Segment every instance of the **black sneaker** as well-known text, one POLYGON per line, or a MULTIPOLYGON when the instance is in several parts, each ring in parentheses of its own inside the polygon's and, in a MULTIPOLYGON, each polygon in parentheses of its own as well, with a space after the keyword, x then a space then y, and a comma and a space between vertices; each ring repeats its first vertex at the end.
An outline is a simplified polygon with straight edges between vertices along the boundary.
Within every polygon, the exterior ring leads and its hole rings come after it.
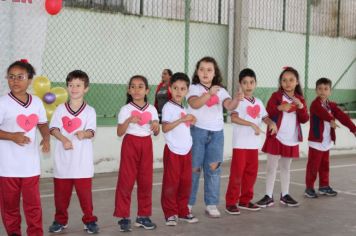
POLYGON ((49 232, 52 233, 57 233, 61 232, 66 228, 68 227, 68 224, 64 225, 59 223, 56 221, 55 220, 49 228, 49 232))
POLYGON ((329 196, 336 196, 337 194, 337 192, 333 190, 330 186, 326 186, 328 187, 320 187, 318 192, 320 193, 318 194, 329 196))
POLYGON ((88 234, 95 234, 99 232, 99 228, 97 224, 95 223, 97 222, 91 222, 87 224, 85 224, 84 229, 88 234))
POLYGON ((310 188, 307 188, 305 191, 304 195, 309 198, 316 198, 318 197, 314 189, 310 188))
POLYGON ((254 203, 250 202, 247 204, 240 204, 237 206, 241 209, 252 211, 258 211, 262 209, 256 204, 252 204, 254 203))
POLYGON ((118 224, 120 227, 120 231, 123 232, 128 232, 132 231, 131 226, 131 220, 126 218, 121 219, 119 222, 118 220, 118 224))
POLYGON ((195 223, 199 222, 198 218, 197 218, 192 214, 191 213, 183 217, 179 217, 180 222, 181 221, 184 221, 190 223, 195 223))
POLYGON ((229 214, 234 215, 239 215, 240 213, 239 209, 236 205, 232 205, 230 206, 226 206, 225 211, 226 212, 229 214))
POLYGON ((287 194, 283 196, 281 194, 280 203, 282 203, 284 205, 288 206, 295 207, 299 206, 299 203, 295 200, 288 194, 287 194))
POLYGON ((151 221, 149 217, 137 217, 136 219, 135 226, 138 227, 143 227, 144 229, 151 230, 155 229, 157 227, 156 224, 151 221))
POLYGON ((257 202, 256 201, 256 205, 263 208, 270 207, 274 205, 274 201, 272 196, 272 198, 267 195, 265 195, 262 199, 257 202))

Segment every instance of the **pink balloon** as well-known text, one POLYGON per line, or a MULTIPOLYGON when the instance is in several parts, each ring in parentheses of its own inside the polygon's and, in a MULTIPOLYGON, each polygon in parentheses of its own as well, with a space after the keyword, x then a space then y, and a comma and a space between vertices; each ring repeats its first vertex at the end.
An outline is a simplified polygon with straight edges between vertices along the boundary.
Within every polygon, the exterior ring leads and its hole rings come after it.
POLYGON ((45 7, 47 12, 51 15, 55 15, 59 13, 61 11, 62 7, 62 0, 46 0, 45 3, 45 7))

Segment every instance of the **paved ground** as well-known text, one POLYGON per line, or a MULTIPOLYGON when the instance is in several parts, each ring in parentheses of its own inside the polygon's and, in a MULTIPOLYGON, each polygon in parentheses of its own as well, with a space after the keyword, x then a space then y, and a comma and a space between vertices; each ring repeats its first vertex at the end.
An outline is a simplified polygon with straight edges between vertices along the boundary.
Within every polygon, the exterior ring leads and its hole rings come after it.
MULTIPOLYGON (((297 199, 301 204, 299 208, 284 207, 277 203, 274 207, 264 209, 259 212, 250 212, 242 211, 241 215, 235 216, 228 215, 223 212, 224 206, 224 195, 226 190, 229 171, 229 162, 224 163, 222 181, 220 209, 223 217, 217 219, 208 218, 204 213, 202 184, 200 187, 198 204, 193 209, 193 213, 199 218, 200 222, 196 224, 181 223, 175 227, 165 227, 160 202, 162 171, 157 169, 154 176, 153 213, 152 219, 158 226, 157 230, 151 231, 134 228, 132 232, 125 234, 134 236, 139 235, 244 235, 264 235, 311 235, 315 236, 322 235, 356 235, 356 153, 355 155, 335 156, 331 158, 331 184, 340 194, 336 197, 321 197, 317 199, 307 199, 303 197, 306 159, 293 161, 291 179, 291 195, 297 199)), ((101 230, 100 235, 122 235, 117 226, 117 219, 112 217, 117 173, 99 174, 95 178, 93 191, 95 212, 98 217, 101 230)), ((41 195, 43 207, 44 223, 44 228, 46 231, 53 219, 54 208, 53 203, 53 188, 51 179, 43 179, 41 183, 41 195)), ((59 235, 86 235, 83 229, 79 204, 75 194, 73 195, 70 210, 70 218, 69 227, 59 235)), ((255 188, 255 200, 259 199, 264 195, 265 183, 265 161, 260 162, 259 175, 255 188)), ((134 216, 136 211, 136 196, 134 192, 133 197, 132 215, 134 216)), ((278 181, 275 186, 275 199, 278 199, 280 185, 278 181)), ((0 235, 5 235, 3 225, 0 225, 0 235)), ((22 229, 25 230, 25 222, 22 229)))

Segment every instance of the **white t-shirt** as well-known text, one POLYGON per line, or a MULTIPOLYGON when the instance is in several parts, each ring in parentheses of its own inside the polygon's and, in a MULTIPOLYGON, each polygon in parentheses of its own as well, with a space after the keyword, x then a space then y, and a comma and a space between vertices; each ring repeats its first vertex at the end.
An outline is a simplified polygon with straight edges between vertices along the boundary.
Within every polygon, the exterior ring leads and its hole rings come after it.
POLYGON ((27 103, 23 103, 10 93, 0 98, 0 130, 8 132, 25 132, 25 136, 29 137, 31 141, 30 143, 23 146, 18 145, 12 141, 6 140, 0 140, 0 176, 5 177, 31 177, 40 175, 40 163, 39 148, 36 133, 36 128, 38 124, 43 124, 47 123, 46 111, 45 110, 42 101, 37 97, 29 94, 27 103))
MULTIPOLYGON (((181 155, 186 155, 190 150, 192 146, 192 138, 190 132, 190 124, 186 123, 181 123, 173 129, 165 133, 164 134, 165 139, 168 146, 170 150, 174 153, 181 155)), ((184 107, 170 100, 164 106, 162 110, 162 123, 171 123, 179 119, 187 114, 187 113, 184 107)))
MULTIPOLYGON (((239 106, 232 112, 238 114, 239 118, 240 118, 253 123, 260 127, 264 118, 268 117, 268 114, 261 100, 257 98, 244 98, 239 104, 239 106)), ((246 149, 259 149, 261 146, 261 135, 255 135, 255 132, 253 128, 249 126, 241 125, 233 123, 233 148, 246 149)))
POLYGON ((131 102, 121 107, 121 108, 118 115, 118 124, 123 124, 126 120, 128 118, 132 116, 133 115, 140 116, 141 120, 138 124, 130 123, 126 131, 126 134, 129 134, 142 137, 144 136, 148 136, 152 134, 151 127, 150 128, 152 121, 158 121, 158 115, 157 111, 155 107, 147 103, 142 107, 141 107, 136 104, 132 102, 131 102))
MULTIPOLYGON (((298 137, 297 122, 297 118, 296 111, 292 111, 294 112, 283 112, 283 116, 280 127, 279 128, 277 134, 277 139, 283 144, 289 146, 293 146, 298 145, 298 137)), ((284 94, 281 101, 289 103, 293 103, 293 100, 285 94, 284 94)))
POLYGON ((72 143, 74 149, 65 150, 62 143, 58 140, 56 140, 54 160, 54 177, 63 179, 72 178, 90 178, 94 176, 93 150, 92 139, 87 139, 79 140, 75 134, 78 131, 91 131, 94 135, 96 128, 96 113, 94 108, 83 102, 82 106, 77 111, 73 111, 67 102, 58 106, 53 115, 50 124, 50 129, 59 129, 62 135, 69 139, 72 143))
MULTIPOLYGON (((321 142, 308 141, 309 146, 320 151, 326 151, 330 150, 333 146, 333 144, 330 133, 331 131, 331 129, 330 122, 324 121, 324 125, 323 136, 323 141, 321 142)), ((322 104, 323 107, 330 113, 331 113, 331 109, 329 108, 327 104, 322 104)))
MULTIPOLYGON (((208 130, 213 131, 219 131, 223 129, 224 122, 223 119, 223 102, 227 99, 231 99, 231 97, 225 89, 221 87, 215 96, 212 96, 208 102, 204 105, 198 109, 195 109, 189 106, 188 107, 188 113, 193 114, 197 119, 195 126, 199 127, 199 128, 208 130)), ((189 91, 186 97, 188 101, 188 99, 192 97, 199 97, 203 94, 208 92, 210 89, 201 84, 193 84, 189 87, 189 91)))

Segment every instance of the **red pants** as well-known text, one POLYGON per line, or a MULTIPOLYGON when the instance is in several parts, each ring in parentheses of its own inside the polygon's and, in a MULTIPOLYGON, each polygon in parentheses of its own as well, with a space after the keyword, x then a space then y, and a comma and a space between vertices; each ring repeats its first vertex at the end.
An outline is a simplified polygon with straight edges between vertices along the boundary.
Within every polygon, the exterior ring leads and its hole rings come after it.
POLYGON ((120 164, 115 199, 115 207, 114 216, 122 218, 128 218, 130 215, 131 195, 136 179, 137 181, 137 193, 138 207, 137 216, 151 216, 152 212, 152 192, 153 170, 153 155, 152 140, 150 136, 142 137, 126 134, 122 143, 120 164))
POLYGON ((170 151, 167 144, 164 149, 164 155, 163 159, 164 169, 161 199, 161 203, 165 218, 175 215, 182 217, 186 217, 189 213, 188 204, 191 190, 192 178, 192 156, 191 151, 185 155, 179 155, 174 153, 170 151))
POLYGON ((258 149, 233 149, 233 155, 230 170, 230 174, 228 186, 226 194, 226 206, 236 205, 239 201, 240 204, 248 204, 253 198, 253 190, 255 182, 257 177, 258 167, 258 149))
POLYGON ((97 222, 97 217, 93 215, 92 191, 92 178, 72 179, 64 179, 54 178, 54 197, 56 210, 55 215, 55 221, 61 224, 66 225, 68 222, 68 208, 70 203, 73 187, 74 185, 78 197, 83 214, 82 221, 85 224, 92 222, 97 222))
POLYGON ((10 235, 14 234, 21 235, 21 225, 20 202, 21 195, 22 195, 23 207, 27 225, 27 232, 26 230, 28 236, 43 236, 42 219, 42 212, 40 199, 39 182, 39 176, 35 176, 33 177, 18 178, 12 177, 0 177, 0 202, 2 219, 7 233, 10 235))
POLYGON ((319 187, 324 187, 329 186, 329 151, 320 151, 316 149, 309 147, 308 158, 306 173, 306 188, 314 188, 314 183, 317 177, 317 176, 319 172, 319 187))

